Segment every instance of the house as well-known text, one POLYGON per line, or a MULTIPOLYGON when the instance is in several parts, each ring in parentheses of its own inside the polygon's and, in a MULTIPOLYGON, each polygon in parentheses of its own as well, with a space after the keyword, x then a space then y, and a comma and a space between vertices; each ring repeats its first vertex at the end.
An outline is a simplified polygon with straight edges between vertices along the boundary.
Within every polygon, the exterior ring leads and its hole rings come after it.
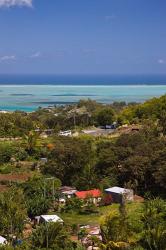
POLYGON ((63 197, 67 198, 71 198, 73 195, 74 197, 74 195, 77 191, 75 187, 63 186, 60 188, 60 192, 63 196, 63 197))
POLYGON ((40 223, 44 222, 47 223, 54 222, 55 223, 60 222, 58 223, 63 223, 63 221, 59 216, 55 215, 41 215, 40 218, 40 223))
POLYGON ((105 129, 105 127, 101 128, 102 127, 98 128, 95 128, 95 127, 91 129, 86 130, 88 129, 86 129, 82 130, 82 133, 90 135, 95 137, 102 136, 106 136, 113 133, 114 131, 114 129, 110 128, 105 129))
POLYGON ((49 136, 53 135, 54 131, 54 129, 45 129, 43 130, 39 128, 38 128, 34 130, 35 132, 39 133, 41 138, 47 138, 49 136))
POLYGON ((105 189, 105 193, 112 196, 112 201, 117 203, 121 203, 124 199, 127 201, 132 201, 134 200, 134 196, 133 191, 132 189, 127 189, 119 187, 115 187, 117 186, 105 189))
POLYGON ((6 245, 7 243, 7 239, 1 236, 0 237, 0 247, 2 245, 6 245))
POLYGON ((75 194, 77 191, 75 187, 63 186, 59 189, 60 193, 60 197, 59 202, 61 204, 65 204, 67 198, 68 199, 69 199, 75 196, 75 194))
POLYGON ((58 222, 63 224, 63 221, 59 216, 55 215, 39 215, 41 216, 36 216, 35 219, 35 224, 46 223, 51 223, 49 222, 53 223, 51 222, 57 223, 58 223, 58 222))
POLYGON ((94 204, 98 204, 101 200, 102 193, 101 192, 99 189, 93 189, 95 190, 82 191, 78 191, 75 193, 76 197, 83 200, 88 199, 90 199, 94 204))

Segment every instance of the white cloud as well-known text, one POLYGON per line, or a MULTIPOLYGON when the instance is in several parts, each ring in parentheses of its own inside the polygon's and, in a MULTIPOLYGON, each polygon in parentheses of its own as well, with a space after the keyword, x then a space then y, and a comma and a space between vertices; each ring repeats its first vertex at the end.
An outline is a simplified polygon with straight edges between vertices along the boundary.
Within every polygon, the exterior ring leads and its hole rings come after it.
POLYGON ((14 55, 7 55, 0 57, 0 62, 7 61, 11 61, 16 59, 16 56, 14 55))
POLYGON ((11 7, 18 6, 22 7, 20 6, 32 7, 32 1, 34 0, 0 0, 0 7, 11 7))
POLYGON ((161 64, 165 64, 166 62, 164 59, 158 59, 158 63, 161 64))
POLYGON ((32 58, 37 58, 41 56, 41 52, 37 52, 33 54, 29 57, 32 58))

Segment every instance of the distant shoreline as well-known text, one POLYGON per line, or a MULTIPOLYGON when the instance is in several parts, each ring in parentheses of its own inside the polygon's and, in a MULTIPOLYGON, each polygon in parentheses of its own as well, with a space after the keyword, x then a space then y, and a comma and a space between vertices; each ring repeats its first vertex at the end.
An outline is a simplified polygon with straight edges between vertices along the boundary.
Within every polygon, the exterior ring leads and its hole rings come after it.
POLYGON ((146 84, 113 84, 105 85, 97 84, 93 85, 91 84, 87 85, 79 84, 70 84, 66 85, 60 84, 44 84, 40 85, 34 84, 8 84, 0 85, 0 110, 7 110, 12 111, 19 110, 27 112, 35 111, 39 107, 47 107, 50 105, 68 105, 76 103, 82 99, 90 99, 94 100, 98 102, 107 104, 115 102, 124 102, 128 103, 132 102, 136 102, 138 103, 143 102, 154 97, 159 97, 166 94, 166 84, 144 85, 146 84))

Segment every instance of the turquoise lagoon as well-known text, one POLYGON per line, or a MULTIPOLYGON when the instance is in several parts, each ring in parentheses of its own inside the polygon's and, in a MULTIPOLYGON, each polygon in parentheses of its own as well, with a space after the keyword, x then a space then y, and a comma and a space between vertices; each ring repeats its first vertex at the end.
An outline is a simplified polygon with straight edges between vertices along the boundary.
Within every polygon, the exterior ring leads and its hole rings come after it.
POLYGON ((166 85, 130 85, 93 85, 78 85, 74 84, 66 85, 50 85, 46 84, 38 85, 40 84, 26 85, 18 84, 12 85, 8 85, 0 85, 0 110, 10 110, 8 111, 21 110, 29 112, 35 110, 39 107, 45 107, 55 105, 68 104, 77 102, 81 99, 92 99, 102 103, 111 103, 115 101, 137 102, 142 102, 153 97, 158 97, 162 95, 166 94, 166 85))

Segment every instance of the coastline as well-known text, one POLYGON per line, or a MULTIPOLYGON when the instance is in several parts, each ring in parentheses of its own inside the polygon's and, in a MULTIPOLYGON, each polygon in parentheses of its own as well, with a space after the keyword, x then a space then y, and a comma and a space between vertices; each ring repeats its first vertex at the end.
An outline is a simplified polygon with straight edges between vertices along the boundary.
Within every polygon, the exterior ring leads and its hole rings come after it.
POLYGON ((153 85, 144 85, 146 84, 139 85, 135 84, 111 85, 84 85, 80 84, 74 85, 66 84, 68 85, 55 85, 47 84, 43 85, 29 84, 18 84, 12 85, 8 84, 0 85, 0 110, 5 111, 13 111, 18 110, 27 112, 31 112, 35 111, 39 107, 45 107, 57 105, 65 105, 77 103, 80 99, 90 99, 95 100, 100 103, 107 104, 115 102, 127 102, 125 103, 135 102, 140 103, 145 101, 154 97, 159 97, 166 94, 166 85, 159 84, 153 85))

